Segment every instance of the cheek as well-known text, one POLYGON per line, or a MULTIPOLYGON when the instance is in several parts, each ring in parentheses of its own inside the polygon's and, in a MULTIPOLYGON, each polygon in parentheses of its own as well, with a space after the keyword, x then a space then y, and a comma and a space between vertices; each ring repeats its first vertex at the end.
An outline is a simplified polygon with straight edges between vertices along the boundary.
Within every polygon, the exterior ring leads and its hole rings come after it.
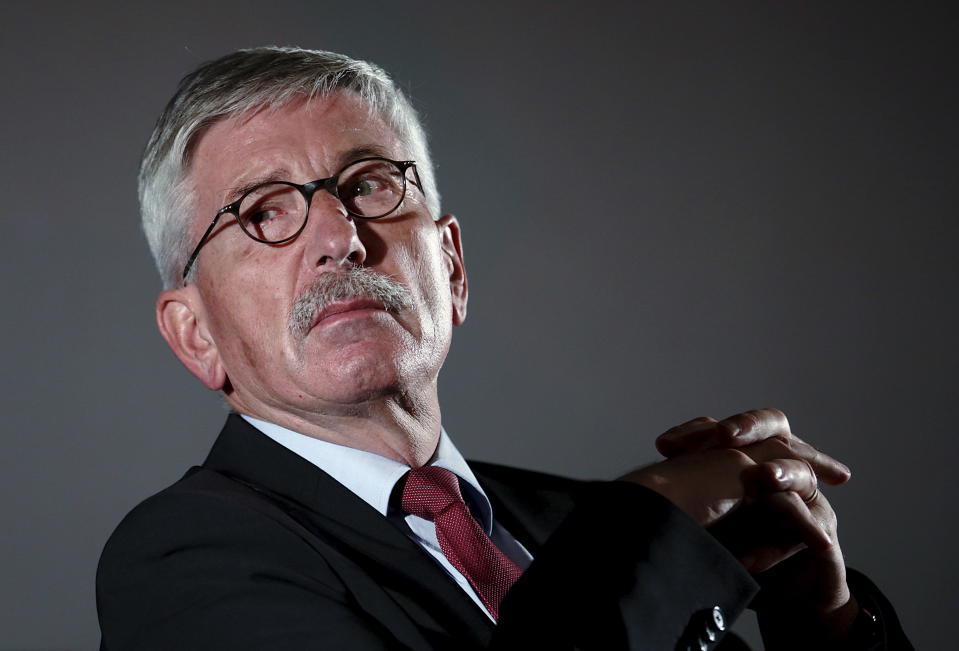
POLYGON ((412 248, 413 252, 410 259, 415 275, 423 289, 424 298, 433 302, 441 298, 448 293, 447 275, 445 271, 444 257, 434 230, 419 233, 412 248))
POLYGON ((242 353, 249 367, 255 370, 259 365, 255 352, 249 342, 242 340, 241 343, 242 353))
POLYGON ((419 287, 420 297, 425 308, 423 318, 430 320, 423 324, 425 330, 431 330, 438 339, 446 338, 441 332, 452 323, 452 317, 451 296, 448 278, 447 266, 444 262, 445 256, 437 249, 428 246, 436 247, 436 243, 425 237, 427 248, 420 248, 421 255, 414 255, 412 259, 415 276, 419 287))
POLYGON ((262 366, 264 350, 283 341, 285 334, 285 318, 277 291, 265 287, 255 288, 241 279, 234 279, 240 282, 221 283, 214 285, 209 292, 209 310, 212 334, 215 340, 226 348, 221 348, 223 355, 249 367, 256 368, 262 366))

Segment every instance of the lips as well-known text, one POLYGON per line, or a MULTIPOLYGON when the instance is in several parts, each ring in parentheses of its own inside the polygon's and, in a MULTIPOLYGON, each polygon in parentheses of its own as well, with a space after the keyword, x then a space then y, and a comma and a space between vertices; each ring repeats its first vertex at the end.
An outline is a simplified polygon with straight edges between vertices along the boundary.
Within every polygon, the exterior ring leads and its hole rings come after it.
POLYGON ((358 297, 352 299, 335 302, 327 306, 317 314, 312 325, 315 326, 332 317, 344 313, 362 310, 386 310, 382 302, 367 298, 358 297))

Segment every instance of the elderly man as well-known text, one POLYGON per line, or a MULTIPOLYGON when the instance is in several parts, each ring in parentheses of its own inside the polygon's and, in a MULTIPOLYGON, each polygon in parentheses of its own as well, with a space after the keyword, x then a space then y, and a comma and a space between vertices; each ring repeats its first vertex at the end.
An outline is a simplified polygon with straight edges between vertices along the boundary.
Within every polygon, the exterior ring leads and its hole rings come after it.
POLYGON ((181 362, 209 389, 220 391, 233 411, 204 464, 132 511, 108 541, 98 571, 97 593, 104 649, 614 649, 735 648, 743 644, 725 629, 752 601, 769 649, 909 649, 886 600, 866 579, 845 569, 836 536, 836 518, 816 481, 840 484, 849 469, 794 437, 780 411, 758 410, 719 421, 703 417, 669 430, 657 443, 668 459, 611 482, 582 482, 464 460, 442 427, 436 386, 454 326, 466 319, 467 283, 458 220, 441 212, 426 140, 415 112, 381 69, 334 53, 262 47, 234 53, 205 65, 185 78, 156 125, 141 166, 140 197, 145 231, 166 287, 155 307, 160 331, 181 362))

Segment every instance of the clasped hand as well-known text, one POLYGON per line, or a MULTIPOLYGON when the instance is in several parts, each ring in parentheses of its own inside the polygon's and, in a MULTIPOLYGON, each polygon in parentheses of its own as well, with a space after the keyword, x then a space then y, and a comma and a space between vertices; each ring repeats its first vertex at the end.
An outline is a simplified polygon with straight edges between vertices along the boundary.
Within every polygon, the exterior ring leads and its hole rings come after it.
POLYGON ((667 460, 635 470, 621 478, 657 491, 678 506, 717 537, 759 581, 762 590, 754 605, 762 620, 773 621, 787 607, 794 621, 797 614, 822 638, 838 639, 848 629, 858 609, 846 586, 844 562, 837 538, 837 516, 818 488, 819 481, 837 486, 851 478, 848 467, 811 446, 792 433, 785 415, 776 409, 761 409, 738 414, 721 421, 703 416, 674 427, 658 437, 655 445, 667 460))

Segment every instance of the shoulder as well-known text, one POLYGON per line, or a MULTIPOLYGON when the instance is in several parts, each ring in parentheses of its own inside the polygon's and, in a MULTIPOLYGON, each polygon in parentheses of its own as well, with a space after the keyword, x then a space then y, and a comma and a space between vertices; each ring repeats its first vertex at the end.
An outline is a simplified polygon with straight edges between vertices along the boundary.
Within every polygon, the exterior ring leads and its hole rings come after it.
POLYGON ((297 525, 273 499, 249 485, 208 469, 193 467, 179 481, 140 503, 122 520, 105 545, 97 577, 114 566, 127 564, 136 558, 158 560, 191 547, 233 547, 266 536, 277 546, 298 544, 297 525))
POLYGON ((141 600, 146 603, 192 592, 198 595, 197 586, 203 586, 213 593, 252 574, 300 583, 337 585, 330 570, 317 554, 317 540, 268 496, 251 487, 211 470, 193 468, 178 482, 139 504, 122 520, 105 545, 97 570, 97 597, 101 610, 112 604, 126 608, 141 600), (311 559, 309 573, 299 572, 304 559, 311 559))
POLYGON ((256 648, 287 649, 312 647, 327 639, 332 648, 344 648, 347 640, 369 641, 369 648, 383 647, 378 624, 355 608, 353 595, 334 567, 336 552, 319 532, 308 531, 294 516, 294 508, 277 497, 218 472, 195 467, 179 482, 142 502, 121 522, 104 548, 97 571, 96 594, 103 649, 163 649, 256 648))
POLYGON ((204 648, 207 633, 240 630, 238 617, 265 635, 271 630, 269 620, 279 622, 290 613, 299 613, 305 606, 304 594, 340 604, 348 599, 345 587, 317 548, 319 544, 302 531, 302 527, 270 499, 253 488, 211 470, 194 468, 181 480, 135 507, 120 523, 104 547, 97 570, 96 583, 97 606, 105 648, 204 648), (183 647, 182 640, 193 641, 183 647))

